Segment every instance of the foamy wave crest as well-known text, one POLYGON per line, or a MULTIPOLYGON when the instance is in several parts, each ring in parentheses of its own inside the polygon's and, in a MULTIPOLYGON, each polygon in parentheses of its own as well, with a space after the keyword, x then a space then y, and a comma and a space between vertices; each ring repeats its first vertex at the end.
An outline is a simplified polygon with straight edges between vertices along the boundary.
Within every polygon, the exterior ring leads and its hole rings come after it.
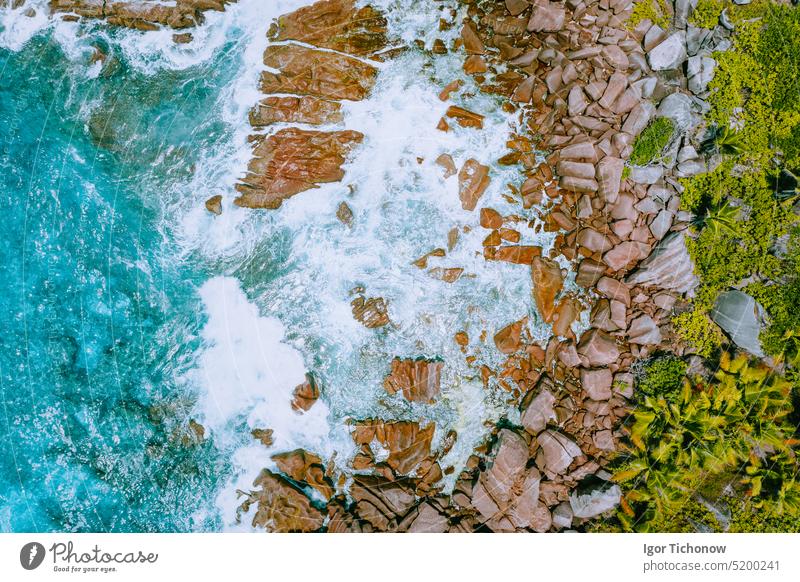
POLYGON ((50 22, 47 0, 26 0, 20 6, 12 7, 14 3, 9 1, 8 6, 0 7, 0 47, 14 51, 18 51, 33 37, 48 26, 50 22))

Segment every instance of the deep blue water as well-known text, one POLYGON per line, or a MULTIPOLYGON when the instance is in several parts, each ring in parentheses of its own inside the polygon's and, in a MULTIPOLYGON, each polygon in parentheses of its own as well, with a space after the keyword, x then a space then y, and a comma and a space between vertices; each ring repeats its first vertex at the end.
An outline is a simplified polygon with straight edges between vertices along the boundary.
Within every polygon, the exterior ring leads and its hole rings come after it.
POLYGON ((0 49, 0 384, 0 531, 176 531, 214 529, 214 518, 196 519, 214 500, 213 491, 227 467, 209 443, 195 444, 185 437, 193 403, 192 388, 180 380, 191 364, 204 316, 195 289, 208 275, 198 259, 181 258, 164 220, 165 195, 190 178, 192 165, 231 131, 218 119, 219 95, 235 73, 236 59, 224 49, 213 61, 179 72, 137 73, 122 60, 94 80, 86 76, 86 61, 70 60, 46 32, 15 53, 0 49))

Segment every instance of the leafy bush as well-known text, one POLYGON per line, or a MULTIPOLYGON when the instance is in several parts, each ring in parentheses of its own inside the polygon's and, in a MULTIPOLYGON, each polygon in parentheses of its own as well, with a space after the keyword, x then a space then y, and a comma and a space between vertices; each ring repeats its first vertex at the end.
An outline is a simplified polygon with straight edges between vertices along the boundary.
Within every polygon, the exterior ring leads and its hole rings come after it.
POLYGON ((673 136, 675 128, 674 122, 671 119, 664 117, 657 118, 646 127, 635 141, 630 159, 630 162, 634 165, 647 165, 661 155, 673 136))
POLYGON ((635 4, 628 23, 632 27, 634 27, 644 20, 648 20, 664 29, 668 28, 670 24, 670 11, 667 7, 666 0, 638 0, 635 4))
POLYGON ((727 485, 739 486, 738 494, 754 506, 776 515, 796 516, 800 511, 800 484, 796 479, 798 466, 795 448, 798 443, 793 437, 796 428, 786 420, 792 409, 790 383, 763 365, 751 363, 743 356, 733 359, 723 352, 719 370, 711 383, 694 385, 686 378, 679 397, 670 402, 664 397, 646 397, 642 405, 633 413, 629 431, 630 446, 626 447, 613 478, 622 485, 624 492, 619 518, 626 530, 652 531, 706 488, 720 492, 727 485), (739 484, 736 475, 744 475, 739 484))
POLYGON ((676 315, 672 321, 675 330, 679 337, 692 346, 697 354, 702 357, 709 357, 720 347, 724 338, 722 332, 706 313, 698 309, 676 315))
POLYGON ((680 389, 688 367, 684 361, 676 357, 668 356, 650 361, 644 368, 642 376, 638 383, 637 390, 642 395, 652 397, 664 397, 668 399, 672 398, 680 389))
POLYGON ((695 9, 689 19, 690 23, 697 27, 709 29, 713 29, 717 25, 720 16, 726 4, 725 0, 699 0, 695 9))

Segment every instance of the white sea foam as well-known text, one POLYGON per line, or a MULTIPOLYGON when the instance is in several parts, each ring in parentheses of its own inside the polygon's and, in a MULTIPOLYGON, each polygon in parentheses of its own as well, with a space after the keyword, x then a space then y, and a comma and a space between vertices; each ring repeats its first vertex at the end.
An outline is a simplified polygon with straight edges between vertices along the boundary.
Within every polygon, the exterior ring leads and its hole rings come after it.
POLYGON ((7 7, 0 7, 0 47, 15 51, 19 50, 32 38, 39 32, 48 26, 50 22, 47 6, 47 0, 26 0, 20 7, 11 8, 11 1, 7 7))

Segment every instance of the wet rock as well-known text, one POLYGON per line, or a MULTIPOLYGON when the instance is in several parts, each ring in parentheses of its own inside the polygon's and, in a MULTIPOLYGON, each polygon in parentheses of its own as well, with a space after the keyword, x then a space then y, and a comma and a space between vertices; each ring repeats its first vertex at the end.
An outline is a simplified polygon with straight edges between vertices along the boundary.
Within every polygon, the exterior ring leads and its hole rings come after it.
POLYGON ((356 6, 355 0, 321 0, 309 6, 303 7, 279 18, 276 26, 270 30, 269 36, 272 41, 295 40, 319 47, 359 56, 370 55, 385 48, 387 44, 387 22, 380 12, 371 6, 356 6))
POLYGON ((722 328, 736 345, 759 358, 764 356, 759 340, 759 335, 763 324, 764 314, 763 308, 757 301, 747 294, 737 290, 729 290, 719 295, 710 315, 714 322, 722 328))
POLYGON ((521 334, 524 327, 527 323, 527 317, 521 320, 513 323, 503 328, 495 334, 494 339, 495 344, 499 351, 505 354, 511 354, 517 352, 520 348, 522 344, 521 339, 521 334))
POLYGON ((619 350, 613 337, 607 333, 596 329, 586 330, 582 336, 577 348, 579 354, 587 360, 589 366, 596 367, 608 365, 616 361, 620 354, 619 350))
POLYGON ((308 411, 318 399, 320 395, 319 388, 312 374, 306 374, 306 381, 295 388, 293 394, 291 406, 294 411, 308 411))
POLYGON ((578 318, 582 309, 580 302, 574 298, 567 297, 561 300, 557 306, 554 314, 552 327, 553 333, 556 337, 573 337, 571 326, 578 318))
POLYGON ((687 59, 686 44, 686 36, 684 31, 676 31, 659 44, 648 52, 648 61, 652 69, 656 71, 671 70, 676 69, 687 59))
POLYGON ((610 370, 604 368, 598 369, 588 369, 582 368, 580 372, 581 381, 581 385, 592 400, 607 400, 611 398, 612 374, 610 370))
POLYGON ((638 269, 626 278, 626 282, 630 285, 650 285, 679 292, 692 297, 699 282, 694 272, 694 267, 685 245, 684 231, 671 233, 660 242, 646 259, 639 264, 638 269))
POLYGON ((559 3, 546 0, 534 0, 533 5, 533 9, 527 25, 527 30, 533 32, 557 32, 561 30, 564 25, 565 17, 566 13, 564 7, 559 3))
POLYGON ((490 208, 482 208, 480 212, 480 223, 483 228, 492 229, 500 229, 503 225, 503 218, 501 214, 495 210, 490 208))
POLYGON ((585 288, 593 287, 600 279, 607 268, 605 264, 589 259, 583 259, 579 265, 575 283, 585 288))
POLYGON ((140 30, 156 30, 163 26, 179 29, 195 26, 203 22, 203 12, 209 10, 223 11, 229 0, 185 0, 171 4, 141 0, 136 1, 90 0, 50 0, 49 7, 52 13, 63 12, 72 13, 85 18, 104 19, 108 24, 140 30))
POLYGON ((375 81, 377 73, 376 68, 360 60, 342 54, 324 51, 293 44, 286 45, 269 45, 264 54, 264 65, 279 72, 266 71, 261 74, 260 88, 263 93, 283 93, 312 96, 335 100, 360 100, 367 96, 375 81))
POLYGON ((446 116, 455 120, 461 127, 482 129, 484 116, 459 106, 452 105, 446 110, 446 116))
POLYGON ((304 482, 319 492, 327 502, 334 494, 332 483, 325 473, 325 468, 319 456, 301 449, 297 449, 290 452, 276 454, 271 457, 276 464, 278 470, 297 482, 304 482))
POLYGON ((439 394, 442 370, 444 363, 440 361, 419 359, 407 359, 393 358, 391 365, 391 371, 384 381, 384 387, 389 394, 394 394, 401 391, 406 400, 419 402, 432 403, 439 394))
POLYGON ((221 215, 222 211, 222 195, 215 195, 208 198, 205 202, 205 208, 211 213, 217 215, 221 215))
POLYGON ((443 177, 446 179, 456 174, 457 170, 453 158, 448 154, 442 154, 436 158, 436 164, 442 167, 445 171, 443 177))
POLYGON ((398 519, 409 511, 415 502, 414 490, 398 481, 391 481, 384 477, 367 475, 355 475, 353 481, 350 492, 355 504, 355 511, 360 518, 368 522, 379 531, 387 531, 392 530, 396 527, 398 519))
POLYGON ((284 200, 298 193, 315 187, 319 184, 340 181, 344 174, 341 167, 352 148, 363 139, 363 135, 354 131, 341 131, 325 132, 286 128, 273 134, 257 143, 245 179, 235 187, 242 194, 233 202, 240 207, 277 209, 284 200))
POLYGON ((585 519, 595 517, 613 509, 619 504, 621 493, 619 486, 608 483, 602 483, 581 487, 570 494, 569 502, 575 518, 585 519))
POLYGON ((342 119, 341 106, 338 102, 311 96, 268 96, 260 101, 258 105, 250 112, 249 120, 252 127, 264 127, 276 123, 302 123, 314 125, 329 123, 339 123, 342 119))
POLYGON ((390 319, 388 313, 388 307, 384 299, 380 297, 367 298, 360 296, 352 300, 351 304, 353 316, 356 320, 360 322, 366 327, 372 329, 382 327, 390 323, 390 319))
POLYGON ((275 432, 271 429, 266 429, 256 428, 251 430, 251 434, 255 440, 259 441, 263 445, 267 447, 271 447, 274 443, 273 432, 275 432))
POLYGON ((387 422, 380 420, 364 420, 356 423, 352 435, 354 442, 358 445, 369 445, 375 440, 388 454, 385 463, 398 474, 405 475, 414 470, 424 459, 430 455, 430 449, 435 427, 432 423, 422 429, 417 422, 405 421, 387 422))
POLYGON ((187 44, 193 41, 193 35, 190 33, 181 33, 179 34, 173 34, 172 39, 175 44, 187 44))
POLYGON ((489 167, 480 163, 476 160, 471 158, 465 162, 458 175, 459 185, 459 194, 463 210, 473 211, 490 182, 489 173, 489 167))
POLYGON ((464 47, 467 53, 477 55, 485 54, 485 47, 483 43, 475 30, 474 26, 469 22, 465 22, 462 28, 461 37, 464 47))
POLYGON ((240 512, 248 512, 253 504, 257 506, 252 522, 253 527, 260 527, 272 532, 312 532, 321 529, 324 522, 325 516, 322 511, 313 506, 309 498, 287 480, 265 469, 261 473, 255 481, 253 486, 260 489, 249 493, 246 499, 240 507, 240 512))
POLYGON ((560 267, 556 262, 550 259, 539 257, 534 257, 531 266, 531 270, 533 285, 533 293, 538 311, 546 323, 552 322, 553 317, 555 310, 555 301, 563 286, 563 280, 560 267))
POLYGON ((512 16, 516 16, 522 13, 529 7, 530 3, 526 0, 505 0, 505 4, 507 9, 512 16))
POLYGON ((581 455, 582 451, 575 442, 564 434, 551 430, 545 430, 536 437, 541 449, 543 457, 543 470, 544 470, 556 475, 562 474, 569 466, 576 457, 581 455))
POLYGON ((613 245, 606 235, 599 232, 591 228, 584 228, 577 234, 577 243, 593 252, 604 252, 610 250, 613 245))
POLYGON ((539 394, 533 397, 531 392, 523 402, 521 408, 521 417, 520 422, 527 432, 536 435, 546 428, 548 422, 557 419, 554 408, 556 400, 549 390, 543 389, 539 394))
POLYGON ((607 277, 602 277, 597 283, 597 291, 606 297, 612 300, 617 300, 622 302, 626 305, 630 305, 631 301, 630 295, 630 291, 624 283, 618 280, 607 277))

